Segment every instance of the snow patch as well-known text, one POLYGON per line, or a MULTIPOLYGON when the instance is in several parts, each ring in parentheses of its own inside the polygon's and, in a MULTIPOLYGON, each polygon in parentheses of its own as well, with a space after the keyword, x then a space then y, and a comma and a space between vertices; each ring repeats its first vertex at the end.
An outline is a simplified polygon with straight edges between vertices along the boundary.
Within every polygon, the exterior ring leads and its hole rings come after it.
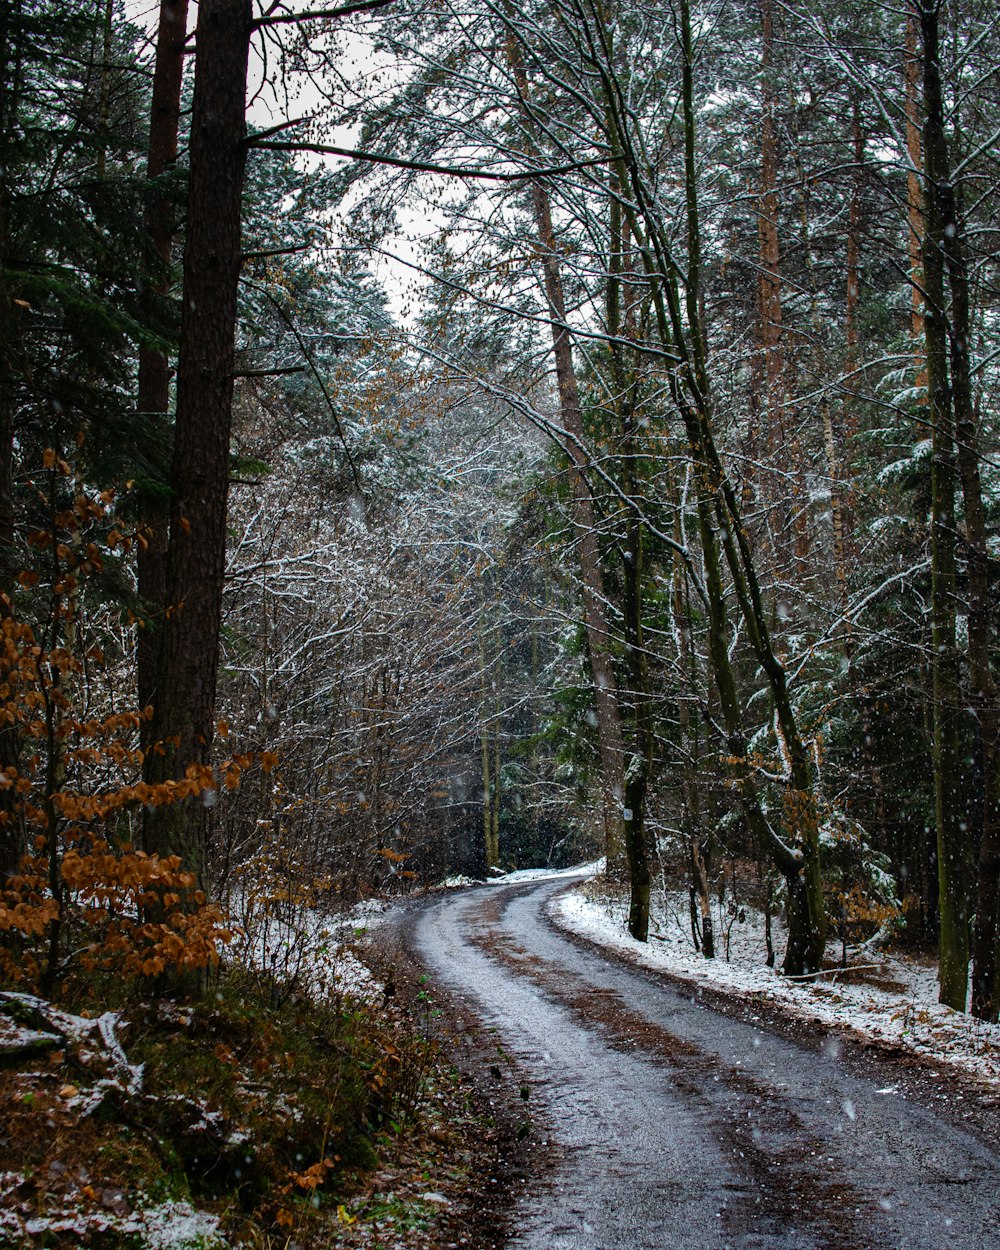
POLYGON ((565 869, 549 869, 545 868, 518 870, 491 878, 489 885, 507 885, 546 879, 553 880, 576 878, 590 878, 603 871, 605 861, 602 859, 589 864, 565 869))
MULTIPOLYGON (((638 942, 626 932, 623 901, 591 898, 576 891, 560 895, 553 903, 552 916, 561 927, 620 952, 638 964, 746 999, 770 1001, 793 1014, 827 1026, 849 1029, 884 1044, 903 1046, 911 1052, 947 1063, 980 1080, 1000 1084, 1000 1025, 985 1023, 939 1003, 936 967, 910 958, 862 949, 859 962, 844 970, 836 969, 807 981, 790 981, 766 965, 763 939, 758 918, 747 909, 716 919, 717 958, 708 961, 693 948, 687 894, 665 895, 657 905, 648 943, 638 942)), ((774 939, 779 951, 785 936, 776 922, 774 939)))
MULTIPOLYGON (((36 1039, 52 1037, 78 1047, 80 1060, 86 1063, 95 1059, 89 1048, 93 1044, 110 1070, 110 1075, 97 1083, 96 1089, 105 1091, 117 1089, 132 1098, 142 1092, 143 1066, 129 1063, 117 1035, 117 1028, 122 1022, 121 1014, 108 1011, 95 1019, 76 1015, 32 994, 15 991, 0 992, 0 1013, 32 1015, 47 1026, 46 1030, 34 1032, 36 1039)), ((6 1032, 2 1035, 9 1040, 16 1035, 6 1032)), ((6 1020, 1 1027, 7 1028, 6 1020)))
POLYGON ((230 947, 230 954, 248 967, 284 983, 293 983, 311 997, 318 999, 344 994, 357 998, 372 998, 381 992, 381 986, 351 946, 376 922, 384 908, 380 903, 339 915, 292 901, 287 907, 274 908, 254 907, 243 902, 234 908, 243 933, 230 947))
POLYGON ((0 1238, 12 1237, 44 1241, 53 1236, 63 1239, 69 1235, 88 1244, 95 1235, 111 1233, 137 1238, 140 1245, 151 1250, 227 1250, 229 1243, 221 1233, 217 1216, 195 1208, 187 1201, 173 1200, 142 1208, 143 1194, 137 1197, 135 1210, 120 1215, 110 1210, 85 1209, 65 1204, 61 1209, 40 1215, 31 1213, 29 1203, 17 1201, 17 1191, 26 1184, 24 1176, 5 1172, 0 1178, 0 1238))
POLYGON ((219 1221, 216 1216, 195 1209, 185 1202, 174 1201, 165 1203, 141 1213, 145 1225, 144 1240, 151 1250, 174 1250, 181 1247, 198 1246, 200 1250, 207 1250, 211 1247, 221 1248, 229 1245, 219 1232, 219 1221))

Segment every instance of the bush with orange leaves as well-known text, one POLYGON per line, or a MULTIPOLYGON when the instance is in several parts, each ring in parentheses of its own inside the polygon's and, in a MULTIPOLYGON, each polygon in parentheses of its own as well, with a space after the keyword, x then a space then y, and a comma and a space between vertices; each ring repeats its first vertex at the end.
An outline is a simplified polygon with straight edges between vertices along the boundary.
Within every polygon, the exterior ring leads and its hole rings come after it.
MULTIPOLYGON (((0 978, 46 989, 72 972, 108 971, 127 977, 209 968, 232 935, 221 912, 209 903, 178 858, 149 855, 133 846, 133 832, 144 806, 196 800, 220 781, 210 768, 191 767, 184 779, 152 787, 141 780, 142 753, 137 742, 143 715, 133 711, 81 716, 78 705, 89 703, 95 673, 104 662, 100 649, 82 642, 87 629, 83 608, 86 584, 140 539, 126 537, 111 521, 111 493, 95 496, 74 485, 68 464, 47 452, 50 527, 33 532, 28 542, 40 555, 35 569, 20 574, 18 596, 0 603, 0 833, 6 861, 18 867, 0 886, 0 978), (17 617, 30 613, 36 625, 17 617)), ((242 757, 223 765, 221 781, 231 787, 250 760, 242 757)))

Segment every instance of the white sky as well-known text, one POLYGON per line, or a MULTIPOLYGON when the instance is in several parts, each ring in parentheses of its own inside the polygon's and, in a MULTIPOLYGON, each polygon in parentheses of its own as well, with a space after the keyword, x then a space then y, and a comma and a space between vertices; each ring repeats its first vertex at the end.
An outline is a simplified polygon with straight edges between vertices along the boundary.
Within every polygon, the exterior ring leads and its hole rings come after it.
MULTIPOLYGON (((385 289, 389 308, 399 324, 404 325, 413 319, 419 307, 418 291, 422 283, 415 271, 407 266, 419 262, 421 236, 440 227, 441 221, 429 221, 425 215, 418 216, 401 212, 402 232, 390 241, 389 249, 400 257, 399 265, 384 255, 372 258, 372 270, 385 289)), ((248 113, 249 124, 262 128, 289 120, 275 93, 262 83, 263 61, 252 49, 249 67, 248 98, 251 103, 248 113)), ((355 71, 359 78, 377 69, 387 68, 384 62, 378 64, 368 41, 352 36, 345 44, 344 72, 355 71)), ((123 0, 125 14, 148 30, 150 41, 154 45, 160 5, 150 0, 123 0)), ((312 83, 297 83, 291 116, 301 116, 322 110, 322 96, 312 83)), ((350 147, 355 145, 357 137, 349 126, 331 130, 324 140, 332 145, 350 147)), ((289 0, 283 7, 292 12, 303 12, 329 4, 329 0, 289 0)), ((198 0, 190 0, 187 31, 193 32, 197 26, 198 0)), ((341 164, 343 159, 312 154, 303 159, 317 163, 341 164)), ((264 0, 256 0, 255 11, 259 13, 266 7, 264 0)), ((254 45, 259 47, 260 35, 254 38, 254 45)), ((331 206, 336 219, 336 206, 331 206)))

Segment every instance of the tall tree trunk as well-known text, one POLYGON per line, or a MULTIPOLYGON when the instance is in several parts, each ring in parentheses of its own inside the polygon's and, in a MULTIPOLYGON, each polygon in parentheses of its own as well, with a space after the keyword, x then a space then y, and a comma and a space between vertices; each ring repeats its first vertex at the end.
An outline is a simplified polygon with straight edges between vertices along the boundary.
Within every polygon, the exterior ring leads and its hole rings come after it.
POLYGON ((636 382, 634 371, 627 368, 622 340, 625 322, 632 319, 622 313, 622 279, 626 266, 626 244, 619 197, 620 191, 612 173, 613 182, 609 208, 609 258, 606 309, 607 328, 611 342, 613 401, 621 432, 621 471, 623 491, 632 505, 627 516, 622 570, 624 639, 634 746, 623 776, 623 816, 630 887, 629 932, 641 942, 648 939, 652 862, 654 851, 646 819, 647 796, 655 746, 654 713, 643 627, 643 581, 644 531, 638 487, 640 432, 636 409, 636 382))
MULTIPOLYGON (((114 0, 98 0, 98 19, 100 23, 102 46, 102 55, 99 78, 97 134, 98 144, 96 158, 96 173, 98 182, 103 183, 106 177, 109 134, 111 87, 111 58, 113 42, 113 18, 114 0)), ((103 199, 105 189, 101 186, 99 193, 103 199)))
MULTIPOLYGON (((622 572, 625 646, 634 739, 634 748, 624 773, 624 824, 630 887, 629 931, 637 940, 646 941, 648 937, 651 879, 651 862, 653 854, 646 816, 647 796, 654 751, 654 714, 643 625, 643 528, 637 509, 633 508, 628 515, 624 565, 622 572)), ((637 505, 637 479, 638 431, 632 406, 627 404, 623 419, 623 485, 626 495, 637 505)))
POLYGON ((623 850, 624 754, 617 683, 611 663, 610 630, 594 508, 587 476, 588 464, 580 398, 566 322, 566 309, 547 192, 537 183, 531 188, 537 228, 542 249, 546 292, 553 323, 552 337, 562 424, 569 436, 568 449, 572 467, 574 529, 581 577, 585 628, 593 680, 601 765, 606 854, 609 871, 620 858, 623 850))
POLYGON ((630 888, 629 933, 641 942, 648 939, 651 882, 651 863, 653 853, 646 814, 647 797, 654 745, 654 718, 642 624, 642 565, 643 549, 641 525, 633 515, 629 522, 626 566, 623 570, 626 658, 629 678, 634 736, 634 748, 624 773, 624 824, 630 888))
MULTIPOLYGON (((699 743, 696 727, 692 725, 689 699, 681 696, 678 711, 681 748, 683 755, 683 788, 686 832, 690 851, 691 886, 699 917, 702 949, 705 958, 714 958, 715 951, 713 920, 705 849, 702 843, 702 828, 698 770, 699 743)), ((678 552, 675 552, 672 571, 672 601, 674 624, 677 635, 678 660, 681 671, 689 675, 691 691, 697 689, 696 659, 690 641, 689 613, 686 598, 686 570, 678 552)), ((674 538, 681 547, 680 508, 675 513, 674 538)))
MULTIPOLYGON (((858 389, 855 372, 859 365, 858 313, 860 301, 862 213, 862 196, 864 184, 865 146, 860 104, 855 93, 852 102, 852 123, 851 128, 854 164, 851 183, 846 254, 847 270, 844 321, 845 343, 845 371, 849 379, 843 404, 843 464, 832 439, 827 439, 831 473, 831 494, 837 557, 837 579, 843 610, 847 605, 847 564, 854 557, 851 464, 853 445, 857 430, 858 389)), ((824 398, 825 420, 830 410, 824 398)))
POLYGON ((757 572, 733 485, 723 466, 713 436, 705 335, 700 314, 700 291, 691 280, 700 270, 700 239, 694 154, 695 122, 689 5, 681 0, 688 253, 688 279, 684 300, 687 322, 685 327, 669 235, 648 197, 626 118, 617 103, 611 68, 605 64, 605 102, 620 184, 630 188, 635 203, 625 208, 633 238, 637 241, 650 282, 662 345, 678 360, 669 380, 684 427, 696 475, 699 523, 709 614, 709 651, 727 731, 730 753, 744 815, 759 844, 768 848, 787 881, 789 902, 789 941, 784 964, 786 973, 796 975, 819 968, 825 945, 825 914, 819 858, 818 815, 809 754, 801 736, 789 694, 785 670, 774 651, 757 572), (768 684, 775 712, 776 730, 788 773, 782 836, 778 835, 764 816, 742 726, 742 713, 728 650, 725 597, 721 573, 720 543, 752 646, 768 684), (640 213, 649 234, 639 228, 640 213))
MULTIPOLYGON (((853 491, 851 460, 851 442, 856 426, 856 395, 852 377, 857 355, 857 337, 856 317, 860 286, 861 175, 864 152, 858 103, 855 98, 852 109, 855 161, 856 166, 852 180, 846 253, 847 271, 845 307, 845 372, 848 376, 839 429, 835 424, 833 408, 826 394, 820 400, 821 427, 830 493, 829 505, 832 535, 835 609, 841 617, 845 653, 849 659, 853 649, 852 623, 848 617, 848 547, 851 537, 851 502, 853 491)), ((817 346, 811 366, 819 373, 822 365, 819 357, 824 339, 824 316, 820 306, 812 233, 810 183, 805 171, 800 138, 796 136, 795 152, 801 203, 800 217, 801 223, 800 243, 809 277, 810 312, 814 342, 817 346)))
POLYGON ((808 509, 789 497, 789 482, 794 480, 799 501, 807 497, 803 459, 797 431, 788 427, 788 368, 782 296, 781 250, 778 226, 779 201, 778 185, 778 136, 775 122, 776 96, 774 85, 775 42, 773 0, 760 0, 761 34, 761 69, 760 184, 757 200, 758 242, 758 313, 760 342, 764 357, 764 390, 767 414, 764 435, 764 461, 773 466, 780 457, 786 470, 782 473, 772 472, 761 477, 777 568, 788 578, 805 570, 809 546, 808 509))
MULTIPOLYGON (((13 484, 16 393, 14 356, 21 310, 14 302, 17 292, 8 285, 8 269, 11 262, 9 228, 9 179, 0 176, 0 630, 12 619, 18 567, 15 545, 13 484)), ((8 145, 12 142, 18 109, 16 82, 20 57, 19 3, 0 3, 0 159, 6 166, 8 145)), ((6 877, 15 873, 26 848, 14 788, 0 789, 0 889, 6 877)), ((14 725, 4 725, 0 730, 0 772, 17 768, 20 752, 19 736, 14 725)))
POLYGON ((968 651, 970 679, 979 738, 983 785, 983 804, 973 934, 972 1012, 979 1018, 996 1021, 1000 1012, 1000 982, 997 965, 998 932, 1000 928, 1000 711, 997 689, 991 671, 991 612, 987 536, 978 451, 979 440, 972 399, 969 359, 970 331, 967 260, 958 215, 946 219, 944 233, 952 299, 951 357, 958 468, 965 511, 968 582, 968 651))
POLYGON ((834 480, 834 507, 841 533, 840 559, 844 565, 853 553, 852 532, 852 507, 842 507, 841 479, 848 485, 845 494, 850 504, 850 466, 852 446, 857 432, 858 388, 855 372, 859 365, 859 341, 858 318, 861 285, 862 217, 865 159, 865 143, 860 104, 855 90, 852 100, 852 120, 851 129, 854 165, 851 182, 846 253, 847 268, 844 321, 845 343, 845 369, 848 379, 843 405, 843 440, 845 471, 841 472, 838 464, 834 480))
POLYGON ((908 161, 907 180, 907 228, 910 288, 910 321, 916 361, 916 386, 926 384, 924 352, 923 293, 924 194, 921 173, 924 167, 923 160, 920 115, 922 69, 918 45, 918 19, 911 12, 907 17, 904 71, 906 96, 906 141, 908 161))
POLYGON ((499 727, 493 730, 495 742, 491 751, 491 717, 486 710, 491 688, 493 688, 494 716, 496 712, 495 683, 487 680, 487 661, 485 607, 480 614, 478 629, 481 690, 483 722, 480 727, 480 739, 482 770, 483 808, 483 840, 486 871, 497 867, 499 860, 499 806, 500 802, 499 771, 499 727))
POLYGON ((490 837, 495 862, 499 864, 500 819, 502 800, 502 785, 501 768, 502 764, 499 707, 495 697, 494 709, 495 725, 493 740, 493 782, 490 837))
MULTIPOLYGON (((573 522, 581 579, 585 631, 593 683, 601 773, 601 787, 606 860, 609 873, 620 863, 625 845, 624 807, 624 754, 619 696, 611 659, 610 632, 594 506, 587 475, 589 469, 579 391, 566 315, 566 304, 548 193, 541 181, 531 183, 531 202, 542 262, 544 286, 552 324, 552 342, 562 426, 568 436, 566 450, 570 458, 573 499, 573 522)), ((512 36, 507 40, 507 59, 523 102, 523 121, 534 146, 534 122, 526 105, 531 90, 518 44, 512 36)))
MULTIPOLYGON (((147 196, 145 227, 150 256, 149 271, 158 271, 150 287, 157 296, 168 294, 173 231, 170 199, 162 184, 163 175, 176 160, 188 8, 188 0, 161 0, 153 81, 147 166, 147 196)), ((137 680, 139 708, 155 705, 157 657, 166 598, 167 503, 153 490, 142 503, 143 539, 137 554, 138 593, 146 608, 137 635, 137 680)), ((153 429, 154 440, 166 422, 169 405, 169 361, 167 353, 149 345, 141 345, 139 355, 137 407, 153 429)), ((144 720, 144 745, 148 746, 150 725, 144 720)))
MULTIPOLYGON (((241 259, 241 199, 245 160, 245 95, 252 12, 250 0, 201 0, 197 33, 197 56, 193 106, 181 338, 179 354, 166 595, 167 608, 159 660, 153 736, 156 744, 148 759, 148 779, 153 783, 184 778, 188 767, 208 767, 212 742, 226 548, 226 526, 237 291, 241 259)), ((204 810, 196 800, 153 807, 145 826, 148 850, 177 854, 204 880, 205 859, 204 810)))
POLYGON ((937 0, 919 6, 923 53, 925 196, 923 266, 927 302, 924 316, 929 422, 932 442, 931 521, 932 602, 931 607, 931 656, 933 699, 933 748, 940 918, 940 1001, 961 1011, 966 1008, 969 950, 963 823, 961 816, 960 706, 959 662, 956 641, 956 558, 954 413, 948 375, 948 330, 945 299, 945 229, 955 218, 948 201, 951 194, 940 74, 937 0))
POLYGON ((968 256, 958 194, 952 179, 950 154, 943 139, 943 118, 940 137, 935 135, 935 229, 939 234, 947 273, 950 301, 949 357, 957 465, 964 505, 967 570, 967 616, 969 673, 978 731, 983 782, 983 807, 973 941, 972 1012, 981 1018, 996 1020, 1000 1006, 1000 990, 997 973, 997 942, 1000 911, 1000 710, 991 669, 991 620, 987 529, 980 470, 979 443, 970 365, 972 334, 968 256))
POLYGON ((780 249, 777 222, 778 207, 777 178, 777 141, 774 122, 775 104, 772 72, 774 41, 773 18, 773 0, 760 0, 762 41, 761 77, 762 91, 760 142, 761 176, 757 210, 759 255, 759 306, 761 343, 765 358, 766 398, 767 410, 766 449, 770 460, 785 438, 785 367, 783 347, 783 313, 781 295, 780 249))

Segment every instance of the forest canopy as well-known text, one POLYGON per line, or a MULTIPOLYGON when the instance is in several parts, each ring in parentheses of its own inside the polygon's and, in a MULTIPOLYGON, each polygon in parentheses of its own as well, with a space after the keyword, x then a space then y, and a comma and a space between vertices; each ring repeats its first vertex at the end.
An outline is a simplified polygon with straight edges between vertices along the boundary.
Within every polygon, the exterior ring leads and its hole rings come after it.
POLYGON ((766 918, 786 925, 785 974, 816 974, 832 939, 937 946, 942 1002, 996 1020, 1000 860, 1000 718, 996 681, 999 52, 995 6, 916 0, 900 5, 660 0, 624 5, 565 0, 525 5, 377 0, 333 6, 224 0, 164 0, 155 10, 111 0, 0 0, 0 873, 0 936, 7 974, 51 991, 96 968, 145 978, 212 967, 268 873, 335 907, 451 876, 596 858, 629 895, 629 932, 646 940, 651 890, 678 886, 690 895, 693 942, 713 956, 712 899, 742 885, 766 918))

